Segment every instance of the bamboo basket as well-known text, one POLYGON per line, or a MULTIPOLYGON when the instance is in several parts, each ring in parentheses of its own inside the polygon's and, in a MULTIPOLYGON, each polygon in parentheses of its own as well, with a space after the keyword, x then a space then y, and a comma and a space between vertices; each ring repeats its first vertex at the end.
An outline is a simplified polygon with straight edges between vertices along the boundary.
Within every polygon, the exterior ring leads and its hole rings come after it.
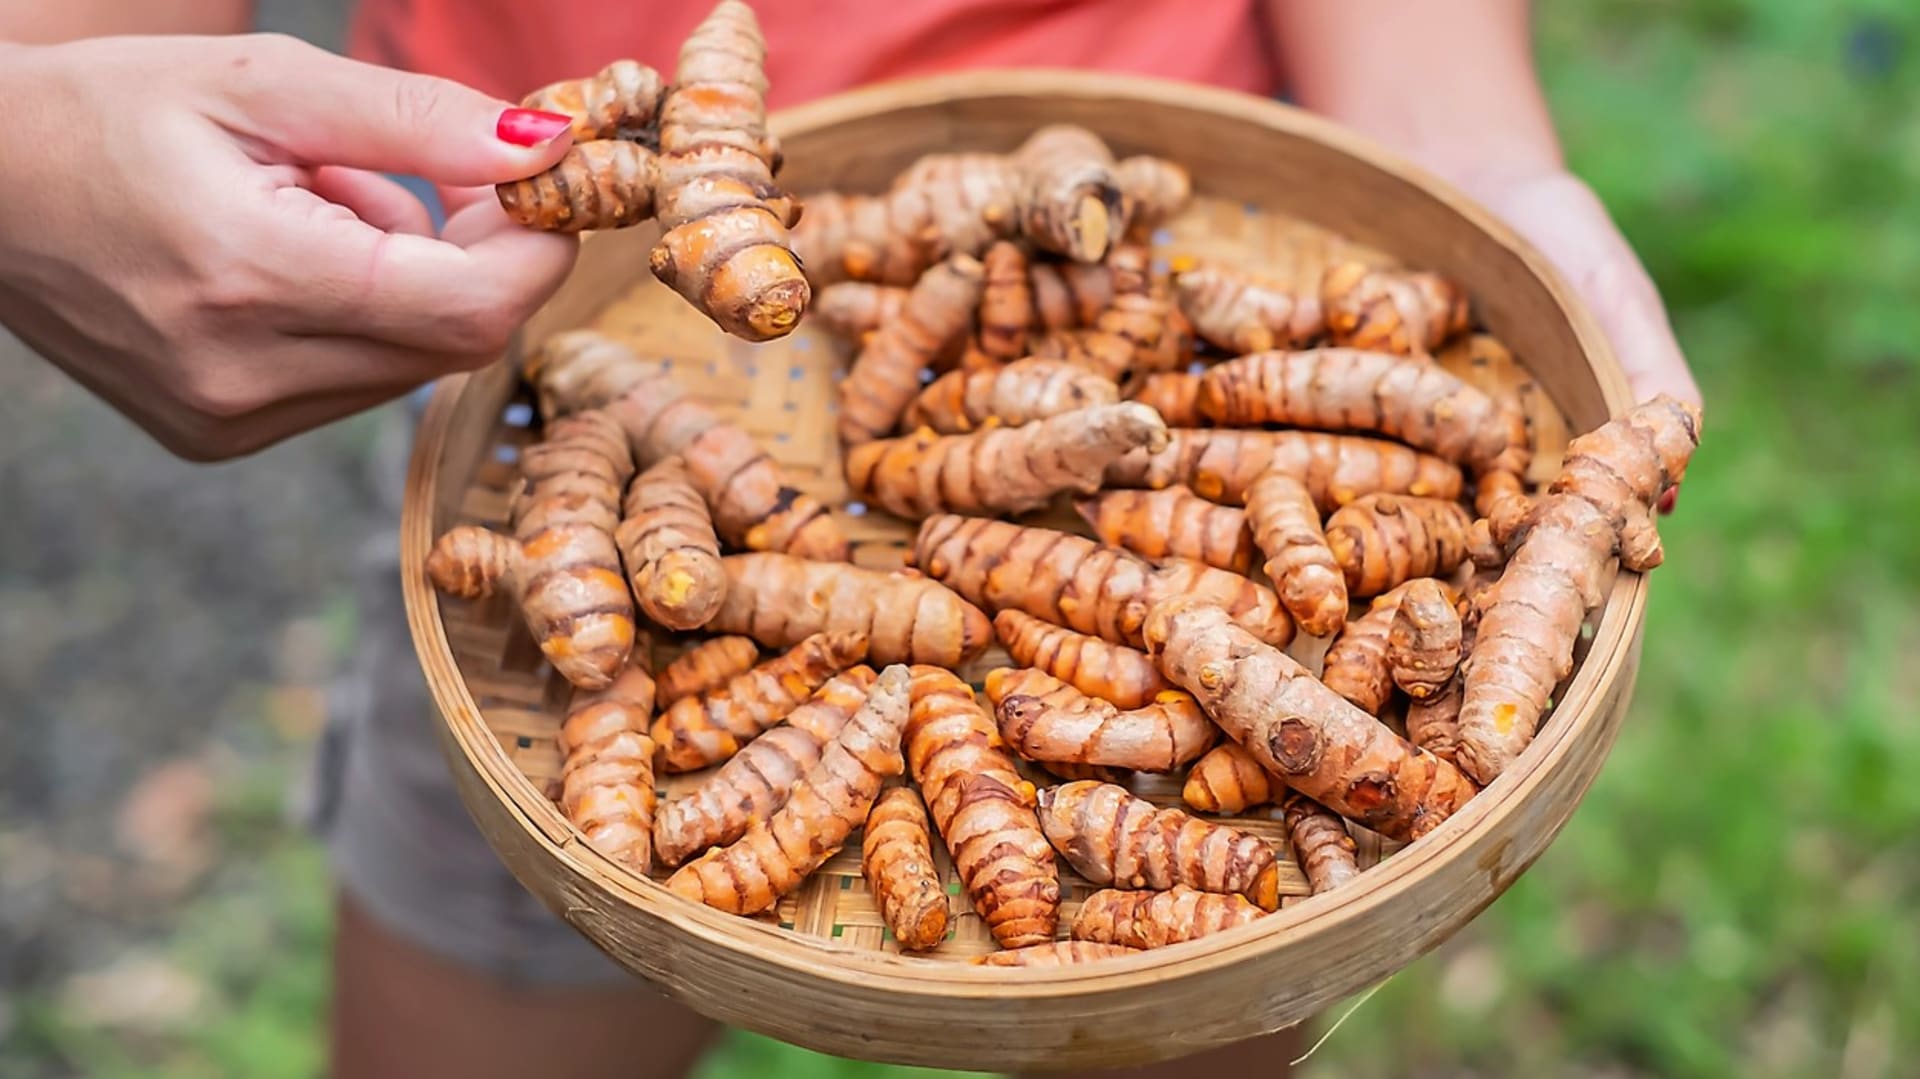
MULTIPOLYGON (((532 440, 532 410, 511 355, 505 363, 442 383, 428 408, 412 458, 402 528, 405 597, 417 651, 444 722, 439 732, 463 801, 520 882, 615 960, 706 1015, 817 1050, 869 1060, 983 1070, 1108 1066, 1175 1057, 1289 1026, 1399 970, 1486 908, 1548 846, 1588 788, 1617 733, 1634 683, 1646 590, 1643 576, 1620 574, 1590 625, 1583 657, 1538 739, 1515 767, 1440 828, 1402 851, 1356 827, 1365 873, 1341 890, 1313 899, 1297 870, 1283 883, 1284 909, 1236 931, 1137 956, 1054 970, 984 969, 962 961, 994 946, 952 883, 953 936, 928 958, 900 956, 859 877, 857 837, 768 919, 739 919, 681 900, 593 852, 548 799, 559 768, 553 739, 570 690, 550 672, 506 599, 468 604, 437 597, 422 572, 433 537, 462 521, 503 527, 517 448, 532 440)), ((1626 380, 1589 316, 1536 252, 1463 197, 1345 131, 1280 104, 1232 93, 1124 77, 1035 71, 969 74, 870 88, 778 115, 791 190, 878 190, 920 153, 959 149, 1007 150, 1042 122, 1078 122, 1105 137, 1118 155, 1152 151, 1188 165, 1201 197, 1160 239, 1162 252, 1264 258, 1350 243, 1362 256, 1442 270, 1470 289, 1479 321, 1525 359, 1525 370, 1470 355, 1451 358, 1469 378, 1518 386, 1527 397, 1539 451, 1536 476, 1552 474, 1569 424, 1587 430, 1630 406, 1626 380)), ((740 420, 810 492, 837 506, 862 565, 899 566, 912 526, 845 504, 830 409, 843 350, 811 327, 761 347, 726 338, 651 278, 645 265, 655 231, 643 228, 589 238, 572 280, 527 326, 526 342, 561 329, 593 324, 666 361, 693 392, 740 420)), ((1091 888, 1062 864, 1063 928, 1091 888)), ((1163 803, 1178 802, 1178 780, 1140 779, 1136 790, 1163 803)), ((1283 828, 1256 812, 1237 822, 1285 849, 1283 828)), ((968 673, 976 678, 1001 658, 997 650, 968 673)))

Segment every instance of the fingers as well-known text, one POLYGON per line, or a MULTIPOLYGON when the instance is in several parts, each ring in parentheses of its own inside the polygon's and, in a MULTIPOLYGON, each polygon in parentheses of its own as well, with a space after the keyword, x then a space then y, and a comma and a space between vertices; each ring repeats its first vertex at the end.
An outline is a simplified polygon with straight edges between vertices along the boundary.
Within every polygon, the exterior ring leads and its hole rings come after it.
POLYGON ((1695 405, 1703 404, 1701 393, 1674 336, 1665 311, 1650 280, 1636 263, 1630 270, 1640 279, 1638 284, 1614 289, 1605 297, 1590 297, 1602 328, 1613 346, 1637 401, 1644 401, 1664 393, 1695 405))
POLYGON ((127 412, 168 450, 190 461, 217 461, 247 455, 307 431, 394 400, 437 378, 486 365, 496 356, 431 353, 355 337, 275 338, 228 358, 202 357, 208 367, 190 379, 191 389, 176 389, 181 398, 168 403, 149 398, 127 412))
POLYGON ((437 190, 446 215, 450 217, 478 202, 498 203, 498 195, 494 186, 464 187, 443 185, 437 190))
POLYGON ((1674 336, 1656 287, 1596 196, 1586 185, 1568 173, 1557 173, 1484 194, 1490 206, 1554 262, 1589 307, 1614 348, 1637 401, 1666 393, 1697 405, 1702 397, 1674 336))
POLYGON ((280 401, 259 413, 235 419, 194 417, 186 423, 141 424, 168 451, 185 460, 200 463, 223 461, 253 454, 300 434, 390 402, 409 391, 402 389, 323 394, 280 401))
POLYGON ((381 231, 433 236, 434 230, 431 214, 419 198, 401 184, 383 175, 362 170, 332 166, 324 166, 314 170, 308 188, 321 198, 352 211, 360 220, 381 231))
POLYGON ((346 59, 291 39, 272 35, 252 35, 235 39, 236 61, 219 71, 214 93, 224 125, 251 138, 264 157, 420 176, 442 185, 479 186, 525 178, 552 166, 571 143, 566 118, 544 118, 449 80, 405 73, 346 59))
POLYGON ((361 220, 340 215, 309 191, 284 188, 264 222, 254 228, 270 249, 292 253, 269 264, 261 290, 274 296, 280 314, 275 327, 285 332, 329 336, 361 336, 409 349, 465 355, 498 355, 524 320, 558 289, 578 253, 577 239, 514 227, 496 203, 477 202, 448 219, 442 238, 380 231, 361 220))

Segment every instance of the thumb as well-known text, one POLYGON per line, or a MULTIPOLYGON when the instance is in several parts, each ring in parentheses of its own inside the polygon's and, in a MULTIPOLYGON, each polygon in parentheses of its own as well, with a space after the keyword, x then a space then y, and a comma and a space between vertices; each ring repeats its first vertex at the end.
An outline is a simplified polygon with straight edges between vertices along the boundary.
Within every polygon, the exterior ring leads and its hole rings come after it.
POLYGON ((567 116, 519 108, 448 79, 406 73, 347 59, 293 39, 272 35, 249 35, 234 42, 242 54, 223 69, 214 93, 228 108, 223 119, 230 128, 254 140, 279 159, 303 165, 327 165, 417 176, 442 185, 481 186, 527 178, 555 165, 571 143, 567 116))

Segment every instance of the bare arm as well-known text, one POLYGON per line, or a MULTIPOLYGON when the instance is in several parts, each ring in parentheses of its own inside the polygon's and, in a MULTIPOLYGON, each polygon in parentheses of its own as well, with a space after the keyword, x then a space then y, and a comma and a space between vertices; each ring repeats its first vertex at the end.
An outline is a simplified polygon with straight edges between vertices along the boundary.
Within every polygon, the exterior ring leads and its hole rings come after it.
POLYGON ((105 35, 183 33, 204 34, 236 34, 251 29, 254 13, 254 0, 0 0, 0 41, 34 44, 47 44, 105 35))
POLYGON ((1652 282, 1592 191, 1567 171, 1534 65, 1528 0, 1263 0, 1276 51, 1298 103, 1371 136, 1459 186, 1504 219, 1552 260, 1592 308, 1640 397, 1667 392, 1697 403, 1700 397, 1652 282))
POLYGON ((1469 190, 1517 174, 1534 174, 1562 169, 1560 146, 1534 69, 1528 0, 1265 0, 1278 54, 1298 103, 1371 136, 1469 190))

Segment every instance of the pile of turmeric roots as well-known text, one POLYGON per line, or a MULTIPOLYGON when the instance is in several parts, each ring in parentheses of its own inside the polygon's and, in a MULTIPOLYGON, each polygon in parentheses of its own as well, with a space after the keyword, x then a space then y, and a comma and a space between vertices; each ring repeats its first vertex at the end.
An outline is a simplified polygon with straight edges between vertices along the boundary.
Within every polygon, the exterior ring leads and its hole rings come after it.
MULTIPOLYGON (((1470 330, 1467 297, 1442 276, 1340 261, 1307 276, 1156 259, 1148 237, 1189 201, 1189 177, 1175 162, 1113 156, 1091 132, 1056 125, 1006 154, 940 153, 918 161, 883 195, 824 194, 759 210, 768 242, 806 267, 813 320, 848 343, 837 418, 851 498, 919 524, 908 570, 856 567, 833 512, 790 484, 755 441, 613 338, 578 330, 545 340, 524 366, 543 418, 542 440, 524 450, 508 535, 463 525, 440 537, 426 569, 437 588, 468 599, 508 591, 550 663, 576 690, 560 731, 562 809, 595 848, 687 898, 744 916, 767 912, 858 834, 862 869, 890 931, 905 951, 931 950, 950 935, 950 910, 933 851, 943 843, 968 902, 1000 945, 989 965, 1073 962, 1173 944, 1246 923, 1279 906, 1282 861, 1289 851, 1317 894, 1359 875, 1349 821, 1398 842, 1428 834, 1511 767, 1533 737, 1617 566, 1640 573, 1662 560, 1653 507, 1681 478, 1700 435, 1697 409, 1662 397, 1572 441, 1549 484, 1528 488, 1531 436, 1518 402, 1462 381, 1431 355, 1470 330), (1133 773, 1184 773, 1184 809, 1156 806, 1128 788, 1133 773), (1100 887, 1062 933, 1059 861, 1100 887), (1224 820, 1253 810, 1284 818, 1288 851, 1224 820), (1045 508, 1076 510, 1086 526, 1071 532, 1008 519, 1045 508), (699 773, 683 796, 657 805, 656 773, 699 773), (1011 659, 976 687, 962 677, 995 644, 1011 659), (1319 667, 1295 659, 1295 634, 1328 640, 1319 667), (676 659, 656 668, 655 644, 677 634, 676 659)), ((612 69, 575 98, 585 156, 647 124, 612 69)), ((758 35, 709 23, 688 44, 680 85, 720 77, 726 64, 698 60, 702 36, 733 32, 727 63, 750 55, 758 35)), ((778 163, 763 127, 739 123, 719 151, 697 139, 689 153, 778 163)), ((660 152, 675 152, 675 91, 664 91, 660 152)), ((732 184, 727 168, 700 168, 702 183, 732 184)))

